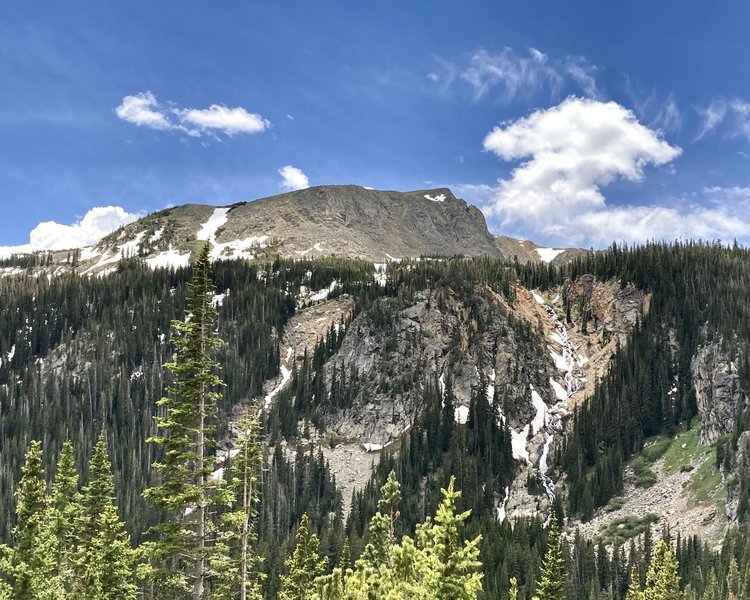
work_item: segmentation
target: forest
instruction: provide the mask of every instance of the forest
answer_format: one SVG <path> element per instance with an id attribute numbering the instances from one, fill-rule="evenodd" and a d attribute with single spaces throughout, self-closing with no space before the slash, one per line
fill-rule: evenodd
<path id="1" fill-rule="evenodd" d="M 375 284 L 371 262 L 341 260 L 210 263 L 204 250 L 189 269 L 150 271 L 138 257 L 122 261 L 117 272 L 102 278 L 67 275 L 34 278 L 30 259 L 14 264 L 30 272 L 0 279 L 4 308 L 0 315 L 0 532 L 0 598 L 416 598 L 722 599 L 750 597 L 750 542 L 746 534 L 750 467 L 737 448 L 750 417 L 741 414 L 735 430 L 715 445 L 717 468 L 737 482 L 738 519 L 719 547 L 647 528 L 627 540 L 586 539 L 569 523 L 586 520 L 623 490 L 624 467 L 657 435 L 670 436 L 685 429 L 697 415 L 689 363 L 700 345 L 719 340 L 732 354 L 744 389 L 749 389 L 750 253 L 740 248 L 688 243 L 617 247 L 584 256 L 561 268 L 479 259 L 426 260 L 390 265 L 385 286 Z M 360 374 L 340 366 L 333 381 L 324 368 L 341 346 L 349 323 L 331 329 L 302 363 L 269 411 L 260 410 L 264 382 L 279 373 L 279 333 L 295 313 L 301 285 L 316 290 L 338 282 L 331 295 L 350 294 L 355 301 L 351 320 L 362 314 L 383 328 L 424 288 L 445 289 L 476 306 L 487 287 L 512 304 L 517 284 L 532 289 L 562 288 L 572 326 L 586 327 L 587 306 L 570 305 L 564 290 L 582 273 L 632 284 L 653 294 L 652 306 L 624 346 L 618 347 L 606 377 L 574 415 L 555 455 L 567 493 L 556 498 L 549 527 L 543 516 L 499 522 L 494 500 L 516 475 L 509 428 L 498 417 L 514 399 L 498 391 L 491 405 L 484 400 L 485 381 L 473 393 L 466 424 L 455 423 L 449 385 L 443 402 L 437 380 L 424 369 L 418 410 L 408 431 L 382 455 L 371 482 L 354 496 L 347 516 L 335 478 L 319 449 L 302 443 L 305 423 L 320 424 L 325 413 L 344 409 L 357 398 Z M 533 324 L 505 315 L 507 334 L 530 349 L 541 343 Z M 471 334 L 479 338 L 489 325 L 477 317 Z"/>

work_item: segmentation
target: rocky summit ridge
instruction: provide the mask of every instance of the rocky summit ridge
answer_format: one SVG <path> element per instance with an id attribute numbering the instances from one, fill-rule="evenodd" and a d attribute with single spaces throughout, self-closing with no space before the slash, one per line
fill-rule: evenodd
<path id="1" fill-rule="evenodd" d="M 181 205 L 150 214 L 112 233 L 93 246 L 82 249 L 79 259 L 80 273 L 101 274 L 113 270 L 122 258 L 140 256 L 152 267 L 177 267 L 187 265 L 199 239 L 212 243 L 211 255 L 214 260 L 241 258 L 250 259 L 276 255 L 291 258 L 316 258 L 330 256 L 365 259 L 378 263 L 423 256 L 484 256 L 493 258 L 559 264 L 584 251 L 543 248 L 531 242 L 493 235 L 488 229 L 484 216 L 478 208 L 457 197 L 447 187 L 406 192 L 380 191 L 353 185 L 325 185 L 221 207 L 199 204 Z"/>

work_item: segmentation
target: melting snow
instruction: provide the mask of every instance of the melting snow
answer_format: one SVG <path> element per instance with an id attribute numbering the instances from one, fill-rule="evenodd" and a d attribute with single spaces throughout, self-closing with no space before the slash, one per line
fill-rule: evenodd
<path id="1" fill-rule="evenodd" d="M 454 419 L 457 424 L 466 424 L 468 420 L 469 412 L 469 407 L 462 405 L 454 408 Z"/>
<path id="2" fill-rule="evenodd" d="M 565 251 L 564 249 L 544 248 L 535 248 L 536 251 L 543 262 L 549 263 L 556 257 L 560 254 Z"/>
<path id="3" fill-rule="evenodd" d="M 386 271 L 387 267 L 387 263 L 374 263 L 375 272 L 374 277 L 375 282 L 379 284 L 382 288 L 386 285 L 387 279 Z"/>
<path id="4" fill-rule="evenodd" d="M 536 292 L 532 290 L 532 295 L 534 299 L 538 304 L 543 305 L 545 304 L 545 301 L 543 297 Z"/>
<path id="5" fill-rule="evenodd" d="M 169 249 L 171 250 L 164 251 L 152 257 L 146 259 L 146 263 L 151 269 L 164 268 L 172 268 L 176 269 L 182 267 L 187 267 L 189 264 L 190 254 L 180 254 L 178 250 Z"/>
<path id="6" fill-rule="evenodd" d="M 214 242 L 215 241 L 216 231 L 227 222 L 228 216 L 229 208 L 216 208 L 210 217 L 202 226 L 196 235 L 196 239 Z"/>
<path id="7" fill-rule="evenodd" d="M 373 452 L 380 451 L 385 447 L 381 444 L 380 444 L 368 442 L 362 444 L 363 449 L 367 452 Z"/>
<path id="8" fill-rule="evenodd" d="M 564 387 L 552 378 L 550 378 L 550 384 L 554 391 L 556 396 L 559 401 L 564 401 L 568 399 L 568 394 Z"/>
<path id="9" fill-rule="evenodd" d="M 289 381 L 291 377 L 292 371 L 283 365 L 281 365 L 280 368 L 282 379 L 280 383 L 270 392 L 265 396 L 265 407 L 269 408 L 273 399 L 285 386 Z"/>
<path id="10" fill-rule="evenodd" d="M 529 428 L 528 423 L 521 432 L 511 429 L 512 454 L 515 460 L 524 460 L 530 464 L 527 446 L 527 440 Z"/>
<path id="11" fill-rule="evenodd" d="M 548 407 L 537 392 L 532 387 L 531 392 L 532 403 L 537 412 L 531 423 L 532 434 L 534 435 L 544 427 L 547 423 L 547 413 Z"/>
<path id="12" fill-rule="evenodd" d="M 435 202 L 444 202 L 446 198 L 445 194 L 442 194 L 442 193 L 435 196 L 432 196 L 428 194 L 425 194 L 424 197 L 429 200 Z"/>
<path id="13" fill-rule="evenodd" d="M 228 288 L 224 293 L 218 294 L 214 294 L 212 300 L 212 305 L 216 308 L 222 306 L 226 297 L 230 294 L 230 290 Z"/>
<path id="14" fill-rule="evenodd" d="M 262 235 L 260 236 L 251 236 L 247 238 L 234 240 L 224 243 L 219 243 L 214 241 L 210 253 L 211 260 L 215 261 L 221 259 L 250 258 L 254 258 L 254 254 L 250 250 L 258 248 L 265 248 L 269 239 L 269 235 Z"/>
<path id="15" fill-rule="evenodd" d="M 551 349 L 550 354 L 555 364 L 556 368 L 563 371 L 567 371 L 569 369 L 569 365 L 565 357 L 552 350 Z"/>

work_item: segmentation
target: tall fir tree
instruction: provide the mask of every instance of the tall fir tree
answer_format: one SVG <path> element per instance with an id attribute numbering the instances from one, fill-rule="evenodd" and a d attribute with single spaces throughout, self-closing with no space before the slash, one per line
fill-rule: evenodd
<path id="1" fill-rule="evenodd" d="M 27 452 L 16 496 L 16 515 L 17 521 L 14 531 L 15 544 L 13 548 L 2 547 L 0 554 L 0 572 L 6 588 L 12 590 L 10 596 L 15 600 L 62 600 L 65 596 L 64 579 L 57 571 L 58 546 L 51 500 L 47 493 L 47 486 L 45 481 L 41 443 L 33 440 Z"/>
<path id="2" fill-rule="evenodd" d="M 74 449 L 71 442 L 67 441 L 62 446 L 52 487 L 52 513 L 54 534 L 57 539 L 57 572 L 66 582 L 66 588 L 69 592 L 74 576 L 74 566 L 78 537 L 76 526 L 79 517 L 81 497 L 78 491 L 79 477 L 75 462 Z"/>
<path id="3" fill-rule="evenodd" d="M 650 567 L 646 579 L 646 587 L 644 593 L 644 600 L 680 600 L 682 596 L 679 583 L 678 566 L 674 551 L 669 543 L 662 539 L 657 542 L 653 550 Z"/>
<path id="4" fill-rule="evenodd" d="M 319 542 L 317 534 L 312 531 L 306 512 L 302 518 L 296 533 L 294 550 L 286 562 L 287 574 L 282 577 L 282 585 L 279 595 L 279 600 L 305 600 L 309 598 L 314 586 L 315 579 L 324 574 L 327 560 L 319 556 Z"/>
<path id="5" fill-rule="evenodd" d="M 560 600 L 565 598 L 565 586 L 566 576 L 562 542 L 559 531 L 557 520 L 553 519 L 550 524 L 548 532 L 547 543 L 547 550 L 544 559 L 541 571 L 541 578 L 537 586 L 535 598 L 539 600 Z"/>
<path id="6" fill-rule="evenodd" d="M 73 598 L 77 600 L 133 600 L 136 596 L 133 573 L 134 552 L 123 524 L 118 515 L 112 473 L 104 433 L 97 440 L 89 466 L 89 481 L 82 491 L 80 512 L 77 522 L 78 527 L 79 547 L 76 559 L 76 574 Z"/>
<path id="7" fill-rule="evenodd" d="M 160 477 L 159 484 L 145 491 L 145 496 L 154 502 L 166 515 L 166 520 L 153 529 L 157 540 L 147 548 L 152 564 L 141 572 L 154 581 L 160 591 L 160 598 L 181 594 L 189 590 L 193 600 L 204 599 L 212 567 L 211 560 L 217 549 L 211 546 L 216 534 L 211 519 L 218 505 L 226 502 L 226 495 L 219 493 L 224 481 L 210 477 L 215 463 L 215 447 L 210 436 L 214 430 L 219 390 L 224 383 L 218 374 L 220 366 L 213 356 L 222 342 L 216 331 L 217 312 L 213 302 L 215 287 L 210 276 L 209 244 L 204 244 L 193 266 L 193 276 L 189 284 L 185 319 L 172 321 L 173 341 L 176 351 L 175 361 L 164 365 L 173 374 L 174 382 L 167 390 L 167 395 L 159 401 L 160 415 L 155 418 L 158 434 L 150 439 L 161 447 L 162 460 L 153 464 Z"/>

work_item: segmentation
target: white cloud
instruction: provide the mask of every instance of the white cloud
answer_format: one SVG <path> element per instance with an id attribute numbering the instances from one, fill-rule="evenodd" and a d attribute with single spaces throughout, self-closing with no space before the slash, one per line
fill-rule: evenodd
<path id="1" fill-rule="evenodd" d="M 659 132 L 642 125 L 631 111 L 613 102 L 602 102 L 571 97 L 554 107 L 537 111 L 526 117 L 497 127 L 485 137 L 484 147 L 506 161 L 521 161 L 507 179 L 499 180 L 497 186 L 477 185 L 456 187 L 456 192 L 480 203 L 493 226 L 505 233 L 556 245 L 606 246 L 613 241 L 641 242 L 651 239 L 699 238 L 728 240 L 735 237 L 750 241 L 750 212 L 750 187 L 707 188 L 687 198 L 671 198 L 665 206 L 649 206 L 632 203 L 615 206 L 607 203 L 601 190 L 616 180 L 642 181 L 647 165 L 667 165 L 681 154 L 681 149 L 666 142 Z"/>
<path id="2" fill-rule="evenodd" d="M 483 147 L 507 161 L 529 158 L 513 171 L 511 179 L 500 182 L 498 194 L 490 208 L 491 212 L 507 219 L 537 220 L 542 226 L 551 214 L 603 207 L 606 201 L 599 190 L 619 177 L 636 182 L 643 177 L 643 168 L 649 164 L 662 165 L 679 156 L 681 149 L 671 146 L 651 130 L 639 123 L 632 112 L 613 102 L 606 103 L 570 97 L 554 108 L 537 111 L 526 117 L 494 129 L 485 138 Z"/>
<path id="3" fill-rule="evenodd" d="M 7 256 L 16 253 L 46 250 L 60 250 L 87 246 L 97 242 L 106 235 L 122 226 L 137 220 L 142 215 L 129 213 L 119 206 L 93 207 L 85 214 L 83 218 L 71 225 L 60 224 L 53 221 L 40 222 L 30 233 L 30 240 L 28 244 L 17 246 L 8 246 L 0 247 L 0 257 Z"/>
<path id="4" fill-rule="evenodd" d="M 309 180 L 302 170 L 291 165 L 286 165 L 277 171 L 282 176 L 282 180 L 279 185 L 284 191 L 292 191 L 302 189 L 309 187 Z"/>
<path id="5" fill-rule="evenodd" d="M 230 136 L 239 133 L 255 134 L 265 131 L 271 124 L 259 114 L 250 113 L 241 107 L 231 108 L 221 105 L 214 104 L 206 109 L 174 109 L 174 112 L 188 129 L 196 128 L 203 132 L 213 130 L 220 131 Z"/>
<path id="6" fill-rule="evenodd" d="M 259 114 L 251 113 L 241 106 L 232 108 L 218 104 L 212 104 L 206 109 L 187 109 L 176 107 L 166 108 L 162 106 L 151 92 L 147 91 L 131 96 L 125 96 L 122 102 L 115 110 L 116 115 L 123 120 L 136 125 L 164 131 L 171 130 L 180 131 L 196 138 L 206 134 L 214 135 L 218 132 L 231 136 L 238 133 L 253 134 L 263 132 L 271 126 L 270 122 Z"/>
<path id="7" fill-rule="evenodd" d="M 716 130 L 725 122 L 728 126 L 728 135 L 732 137 L 741 136 L 750 140 L 750 102 L 737 98 L 716 98 L 707 107 L 696 109 L 703 121 L 701 129 L 695 140 L 698 140 Z"/>
<path id="8" fill-rule="evenodd" d="M 461 72 L 461 79 L 473 87 L 473 97 L 476 102 L 483 98 L 496 87 L 501 87 L 505 101 L 510 101 L 519 96 L 527 96 L 545 89 L 553 96 L 559 94 L 567 83 L 572 83 L 578 86 L 586 96 L 596 97 L 600 96 L 593 73 L 596 69 L 581 57 L 566 57 L 560 60 L 552 60 L 544 53 L 531 47 L 526 55 L 519 54 L 511 48 L 506 47 L 501 52 L 493 54 L 482 48 L 473 54 L 468 65 Z"/>
<path id="9" fill-rule="evenodd" d="M 171 123 L 163 112 L 159 109 L 159 105 L 155 97 L 151 92 L 147 91 L 131 96 L 125 96 L 120 104 L 115 110 L 117 116 L 121 119 L 136 125 L 158 130 L 165 130 L 174 129 L 175 125 Z"/>

